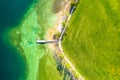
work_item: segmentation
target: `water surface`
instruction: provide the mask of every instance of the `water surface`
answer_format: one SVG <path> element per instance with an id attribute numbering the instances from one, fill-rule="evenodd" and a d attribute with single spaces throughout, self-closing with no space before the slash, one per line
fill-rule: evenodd
<path id="1" fill-rule="evenodd" d="M 59 74 L 56 68 L 55 60 L 53 59 L 53 55 L 51 51 L 50 52 L 48 48 L 45 47 L 48 45 L 37 45 L 36 42 L 37 39 L 45 39 L 46 30 L 51 27 L 53 27 L 57 18 L 57 17 L 52 11 L 54 0 L 38 0 L 37 3 L 32 2 L 32 0 L 16 0 L 18 1 L 12 0 L 4 0 L 4 1 L 0 3 L 0 10 L 2 11 L 0 14 L 0 38 L 1 43 L 0 48 L 0 64 L 3 66 L 0 66 L 0 80 L 57 80 L 61 80 L 62 78 Z M 52 71 L 53 73 L 50 72 Z"/>
<path id="2" fill-rule="evenodd" d="M 25 59 L 18 53 L 20 52 L 15 49 L 15 48 L 10 45 L 9 41 L 10 39 L 6 37 L 4 37 L 6 30 L 10 29 L 11 28 L 16 27 L 20 21 L 23 17 L 24 15 L 27 11 L 28 7 L 32 4 L 32 0 L 16 0 L 18 1 L 14 0 L 0 0 L 0 80 L 15 80 L 24 79 L 25 77 L 24 78 L 26 68 Z"/>

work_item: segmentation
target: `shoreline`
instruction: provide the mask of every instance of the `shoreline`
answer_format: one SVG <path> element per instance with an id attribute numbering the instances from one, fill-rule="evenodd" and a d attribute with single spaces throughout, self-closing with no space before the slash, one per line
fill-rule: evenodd
<path id="1" fill-rule="evenodd" d="M 45 37 L 45 39 L 49 40 L 53 40 L 53 37 L 55 33 L 60 32 L 61 32 L 62 26 L 61 26 L 63 21 L 63 17 L 65 17 L 68 12 L 69 14 L 70 4 L 70 0 L 65 0 L 65 3 L 68 3 L 64 5 L 66 6 L 64 7 L 57 13 L 56 12 L 56 16 L 58 16 L 58 17 L 53 27 L 48 29 L 47 29 Z M 53 44 L 49 44 L 48 47 L 49 48 L 51 49 L 49 50 L 55 51 L 55 46 Z"/>
<path id="2" fill-rule="evenodd" d="M 61 64 L 60 65 L 64 68 L 62 69 L 66 71 L 67 69 L 68 73 L 66 73 L 71 75 L 68 77 L 74 79 L 72 80 L 77 80 L 75 79 L 80 80 L 84 80 L 84 79 L 79 73 L 74 66 L 64 54 L 63 50 L 62 52 L 61 41 L 58 41 L 58 44 L 54 43 L 56 44 L 50 44 L 49 43 L 48 48 L 56 54 L 54 54 L 55 56 L 55 60 L 57 61 L 57 65 Z M 66 0 L 66 4 L 67 3 L 64 8 L 60 11 L 59 12 L 58 14 L 57 12 L 58 18 L 56 21 L 56 24 L 50 29 L 47 30 L 47 34 L 46 34 L 45 38 L 49 40 L 53 40 L 53 38 L 54 34 L 58 32 L 62 33 L 62 30 L 60 29 L 64 28 L 62 26 L 62 22 L 66 21 L 65 20 L 66 18 L 67 20 L 67 24 L 71 16 L 71 13 L 69 13 L 71 6 L 70 2 L 72 1 L 70 0 Z M 66 15 L 68 12 L 69 16 Z M 65 16 L 65 19 L 64 18 Z"/>

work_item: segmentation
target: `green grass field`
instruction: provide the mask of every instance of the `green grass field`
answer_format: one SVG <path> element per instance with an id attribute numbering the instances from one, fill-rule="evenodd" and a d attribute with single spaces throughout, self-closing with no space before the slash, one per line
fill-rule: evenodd
<path id="1" fill-rule="evenodd" d="M 68 27 L 62 43 L 64 51 L 65 52 L 67 56 L 75 66 L 80 73 L 87 79 L 85 80 L 120 80 L 120 0 L 80 0 L 80 2 L 77 7 L 72 17 Z"/>

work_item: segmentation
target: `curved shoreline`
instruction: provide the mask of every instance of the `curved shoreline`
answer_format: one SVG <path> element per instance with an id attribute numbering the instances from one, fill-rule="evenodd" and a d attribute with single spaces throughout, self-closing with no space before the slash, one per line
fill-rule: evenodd
<path id="1" fill-rule="evenodd" d="M 61 52 L 59 53 L 63 55 L 65 64 L 61 62 L 64 67 L 66 63 L 69 64 L 70 68 L 70 70 L 68 67 L 68 71 L 74 76 L 74 79 L 83 80 L 85 79 L 79 74 L 79 73 L 74 66 L 66 56 L 63 51 L 62 49 L 61 42 L 62 37 L 66 29 L 66 25 L 65 28 L 61 31 L 61 33 L 60 37 L 58 41 L 58 45 L 56 47 L 55 45 L 57 44 L 49 46 L 50 49 L 55 51 L 57 56 L 59 56 L 59 54 L 57 53 Z M 66 14 L 67 13 L 69 12 L 71 4 L 70 6 L 70 0 L 66 0 L 67 3 L 64 8 L 62 12 L 62 10 L 58 13 L 58 17 L 59 16 L 56 24 L 53 28 L 53 30 L 51 29 L 48 30 L 46 37 L 48 39 L 52 39 L 53 35 L 59 30 L 60 32 L 59 28 L 62 24 L 63 20 L 62 19 Z M 68 24 L 69 21 L 72 15 L 73 14 L 70 14 L 67 19 L 67 20 L 66 24 Z M 77 78 L 75 78 L 76 76 L 74 75 L 77 75 Z M 78 0 L 75 1 L 78 2 Z M 73 9 L 75 8 L 74 6 Z M 57 49 L 59 50 L 54 50 Z M 51 32 L 52 30 L 52 34 Z M 49 34 L 49 38 L 48 36 Z M 72 11 L 73 13 L 73 10 Z"/>

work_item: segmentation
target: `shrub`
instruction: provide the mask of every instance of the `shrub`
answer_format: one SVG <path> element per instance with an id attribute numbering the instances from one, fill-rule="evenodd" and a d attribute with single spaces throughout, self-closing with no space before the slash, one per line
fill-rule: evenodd
<path id="1" fill-rule="evenodd" d="M 55 38 L 58 39 L 59 39 L 61 33 L 59 32 L 58 32 L 54 34 Z"/>
<path id="2" fill-rule="evenodd" d="M 71 6 L 76 6 L 77 4 L 75 1 L 71 1 Z"/>

